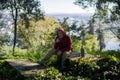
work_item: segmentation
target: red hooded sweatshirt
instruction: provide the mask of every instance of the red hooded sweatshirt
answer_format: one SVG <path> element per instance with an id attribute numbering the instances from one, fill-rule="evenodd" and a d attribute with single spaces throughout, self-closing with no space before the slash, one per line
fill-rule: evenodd
<path id="1" fill-rule="evenodd" d="M 59 30 L 60 31 L 63 33 L 63 37 L 61 38 L 58 37 L 58 33 L 56 38 L 56 40 L 55 38 L 54 48 L 57 49 L 58 49 L 63 52 L 72 50 L 72 43 L 71 38 L 67 35 L 66 34 L 66 33 L 63 28 L 59 28 L 57 32 L 57 34 Z M 59 42 L 55 41 L 58 39 L 59 39 Z"/>

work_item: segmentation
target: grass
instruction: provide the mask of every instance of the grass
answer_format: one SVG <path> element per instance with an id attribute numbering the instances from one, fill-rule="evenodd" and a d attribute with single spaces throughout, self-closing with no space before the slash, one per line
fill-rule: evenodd
<path id="1" fill-rule="evenodd" d="M 91 53 L 92 55 L 103 58 L 113 58 L 117 60 L 118 61 L 120 61 L 120 51 L 118 50 L 119 51 L 110 50 L 108 51 L 101 51 L 103 52 L 97 51 L 93 53 Z"/>
<path id="2" fill-rule="evenodd" d="M 100 57 L 104 59 L 111 59 L 109 60 L 111 61 L 107 60 L 105 64 L 102 62 L 105 62 L 106 60 L 100 61 L 100 63 L 96 61 L 92 62 L 91 58 L 87 58 L 87 60 L 85 59 L 84 58 L 79 61 L 78 59 L 77 63 L 75 60 L 75 62 L 71 62 L 69 66 L 68 64 L 68 68 L 67 71 L 62 71 L 56 68 L 56 56 L 53 56 L 46 65 L 46 66 L 48 69 L 44 72 L 42 72 L 38 73 L 38 76 L 35 76 L 35 80 L 43 79 L 47 79 L 51 80 L 52 78 L 60 80 L 75 80 L 79 79 L 84 80 L 90 80 L 94 79 L 89 76 L 94 74 L 97 80 L 97 77 L 102 78 L 99 76 L 101 76 L 101 74 L 105 79 L 107 75 L 102 75 L 103 72 L 104 74 L 105 72 L 103 69 L 102 73 L 101 73 L 97 72 L 104 68 L 100 66 L 102 66 L 103 65 L 98 65 L 98 63 L 101 64 L 103 64 L 106 69 L 110 67 L 109 66 L 113 64 L 115 64 L 114 67 L 115 67 L 117 67 L 120 60 L 120 51 L 103 51 L 101 52 L 99 51 L 95 52 L 90 54 L 92 54 L 98 57 Z M 6 64 L 5 59 L 18 59 L 22 58 L 29 59 L 35 62 L 36 62 L 42 59 L 46 54 L 44 54 L 48 51 L 46 49 L 46 51 L 42 49 L 38 49 L 35 51 L 29 52 L 25 49 L 16 48 L 14 57 L 12 54 L 12 51 L 10 50 L 12 50 L 10 46 L 4 46 L 1 51 L 0 54 L 1 55 L 0 58 L 0 80 L 9 80 L 7 79 L 14 80 L 22 80 L 24 79 L 23 76 L 22 76 L 14 69 L 7 63 Z M 116 75 L 114 75 L 109 72 L 110 71 L 112 71 L 112 70 L 110 70 L 115 68 L 112 68 L 108 71 L 109 74 L 108 75 L 110 75 L 114 77 Z M 115 70 L 116 71 L 119 71 L 120 70 L 120 67 L 118 67 L 118 69 L 116 68 L 118 70 Z M 115 72 L 115 74 L 119 74 L 120 74 L 119 72 L 117 73 Z M 106 63 L 109 64 L 109 65 L 104 65 L 107 64 Z M 112 59 L 113 62 L 111 62 Z M 115 71 L 113 70 L 113 72 Z"/>

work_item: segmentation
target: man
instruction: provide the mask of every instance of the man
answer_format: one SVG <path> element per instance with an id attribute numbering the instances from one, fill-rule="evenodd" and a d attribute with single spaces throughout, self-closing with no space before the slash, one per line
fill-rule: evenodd
<path id="1" fill-rule="evenodd" d="M 66 33 L 63 28 L 58 28 L 57 31 L 57 35 L 55 39 L 54 46 L 48 53 L 45 57 L 40 63 L 40 64 L 44 64 L 47 60 L 49 60 L 50 57 L 54 54 L 56 54 L 58 57 L 59 60 L 61 57 L 61 63 L 60 64 L 61 68 L 65 68 L 65 65 L 64 64 L 67 58 L 70 56 L 72 48 L 72 43 L 71 39 Z"/>

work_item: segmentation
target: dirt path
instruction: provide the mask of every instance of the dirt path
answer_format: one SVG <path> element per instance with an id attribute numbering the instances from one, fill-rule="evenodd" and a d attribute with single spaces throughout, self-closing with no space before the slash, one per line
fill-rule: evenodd
<path id="1" fill-rule="evenodd" d="M 33 77 L 31 76 L 35 77 L 33 76 L 37 75 L 37 72 L 38 74 L 40 70 L 44 70 L 46 68 L 42 66 L 41 66 L 37 63 L 35 63 L 29 60 L 25 59 L 11 59 L 13 60 L 9 59 L 11 60 L 6 60 L 9 64 L 17 70 L 23 75 L 26 77 Z"/>

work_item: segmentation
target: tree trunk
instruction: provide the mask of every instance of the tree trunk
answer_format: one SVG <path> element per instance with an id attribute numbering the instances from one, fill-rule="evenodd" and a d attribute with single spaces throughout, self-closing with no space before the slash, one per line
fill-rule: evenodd
<path id="1" fill-rule="evenodd" d="M 17 19 L 18 13 L 17 8 L 15 8 L 15 12 L 14 23 L 14 38 L 13 51 L 13 55 L 14 55 L 16 43 L 16 39 L 17 31 Z"/>

